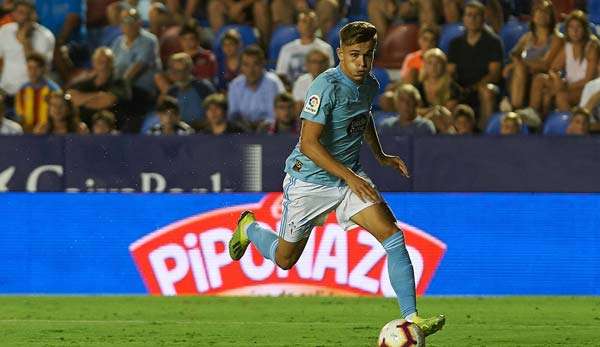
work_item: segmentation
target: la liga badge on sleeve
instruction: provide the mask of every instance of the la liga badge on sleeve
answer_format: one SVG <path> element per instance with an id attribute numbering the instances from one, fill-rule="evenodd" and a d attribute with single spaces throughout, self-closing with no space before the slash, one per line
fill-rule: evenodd
<path id="1" fill-rule="evenodd" d="M 320 97 L 317 95 L 311 95 L 307 100 L 305 103 L 304 109 L 303 110 L 308 113 L 315 115 L 317 112 L 319 108 L 320 104 Z"/>

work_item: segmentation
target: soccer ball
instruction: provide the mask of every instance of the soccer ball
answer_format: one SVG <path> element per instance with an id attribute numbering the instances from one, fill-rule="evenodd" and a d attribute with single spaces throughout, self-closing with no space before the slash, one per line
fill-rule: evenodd
<path id="1" fill-rule="evenodd" d="M 381 330 L 378 341 L 378 347 L 409 347 L 413 346 L 420 347 L 425 347 L 425 338 L 421 329 L 415 324 L 402 319 L 396 319 L 386 324 Z"/>

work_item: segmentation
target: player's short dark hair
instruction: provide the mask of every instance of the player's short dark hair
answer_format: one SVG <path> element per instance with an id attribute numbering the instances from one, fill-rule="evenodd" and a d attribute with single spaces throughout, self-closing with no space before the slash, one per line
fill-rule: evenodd
<path id="1" fill-rule="evenodd" d="M 475 115 L 474 110 L 468 105 L 464 104 L 460 104 L 455 107 L 453 114 L 453 117 L 455 120 L 461 117 L 465 117 L 470 120 L 468 121 L 475 122 Z"/>
<path id="2" fill-rule="evenodd" d="M 189 34 L 193 34 L 195 38 L 199 40 L 200 38 L 200 34 L 198 25 L 196 21 L 192 19 L 187 21 L 180 27 L 180 31 L 179 36 L 183 36 Z"/>
<path id="3" fill-rule="evenodd" d="M 172 111 L 178 114 L 179 114 L 180 110 L 179 104 L 176 98 L 169 96 L 163 96 L 157 105 L 156 110 L 158 112 L 165 112 Z"/>
<path id="4" fill-rule="evenodd" d="M 222 110 L 226 112 L 228 108 L 228 106 L 227 97 L 222 93 L 213 93 L 206 97 L 203 102 L 203 108 L 206 109 L 211 105 L 216 105 L 216 106 L 221 108 Z"/>
<path id="5" fill-rule="evenodd" d="M 367 42 L 372 40 L 377 41 L 377 31 L 374 25 L 370 23 L 363 21 L 356 21 L 347 24 L 341 29 L 339 35 L 340 41 L 340 45 L 343 46 L 351 45 L 359 43 Z"/>
<path id="6" fill-rule="evenodd" d="M 40 67 L 43 68 L 45 68 L 47 64 L 45 57 L 41 54 L 37 52 L 31 52 L 33 53 L 29 53 L 26 57 L 26 62 L 33 61 Z"/>
<path id="7" fill-rule="evenodd" d="M 106 110 L 102 110 L 93 114 L 92 119 L 92 123 L 95 123 L 101 121 L 105 122 L 109 127 L 109 128 L 114 129 L 116 128 L 116 118 L 113 112 Z"/>
<path id="8" fill-rule="evenodd" d="M 274 105 L 275 105 L 279 102 L 294 103 L 294 101 L 293 97 L 290 93 L 286 92 L 282 92 L 284 93 L 279 93 L 274 99 Z"/>
<path id="9" fill-rule="evenodd" d="M 265 60 L 265 55 L 263 50 L 257 45 L 256 44 L 252 44 L 252 45 L 247 46 L 242 53 L 242 56 L 251 56 L 256 57 L 259 61 L 264 62 Z"/>

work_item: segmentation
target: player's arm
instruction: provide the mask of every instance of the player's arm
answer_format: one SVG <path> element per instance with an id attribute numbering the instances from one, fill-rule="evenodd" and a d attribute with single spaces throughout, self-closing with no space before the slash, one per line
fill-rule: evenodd
<path id="1" fill-rule="evenodd" d="M 369 146 L 374 156 L 379 163 L 383 166 L 389 166 L 397 170 L 406 177 L 410 176 L 406 165 L 402 159 L 397 156 L 388 155 L 384 153 L 377 133 L 372 115 L 369 115 L 369 119 L 367 125 L 364 135 L 365 140 Z"/>
<path id="2" fill-rule="evenodd" d="M 310 159 L 318 166 L 335 176 L 345 181 L 349 188 L 363 200 L 379 201 L 380 197 L 374 188 L 364 179 L 335 159 L 319 141 L 324 125 L 319 123 L 303 119 L 301 128 L 300 139 L 300 151 Z"/>

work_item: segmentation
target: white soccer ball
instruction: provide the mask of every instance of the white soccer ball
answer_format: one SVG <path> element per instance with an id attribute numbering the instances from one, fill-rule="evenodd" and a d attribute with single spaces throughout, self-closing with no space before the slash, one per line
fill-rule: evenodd
<path id="1" fill-rule="evenodd" d="M 425 347 L 425 338 L 421 329 L 415 324 L 402 319 L 396 319 L 386 324 L 381 330 L 378 341 L 378 347 Z"/>

